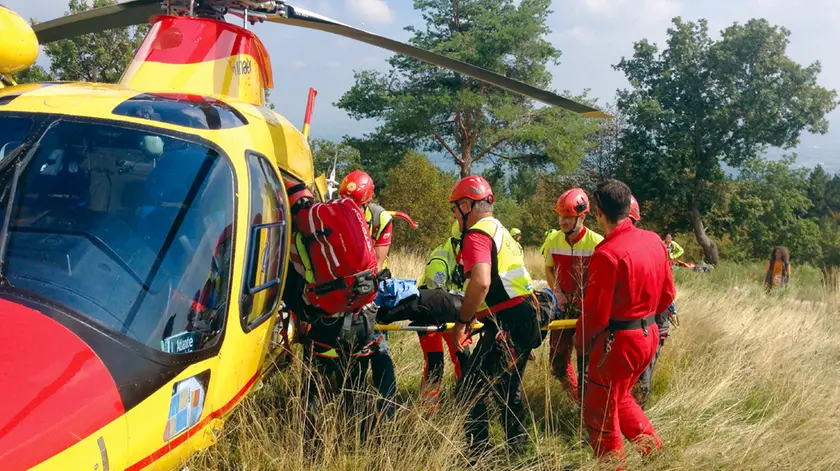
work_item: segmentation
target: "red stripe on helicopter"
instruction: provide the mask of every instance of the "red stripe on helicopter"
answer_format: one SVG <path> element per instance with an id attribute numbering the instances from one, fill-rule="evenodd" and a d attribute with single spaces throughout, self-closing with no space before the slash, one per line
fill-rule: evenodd
<path id="1" fill-rule="evenodd" d="M 124 410 L 118 389 L 111 375 L 101 360 L 86 343 L 68 329 L 49 317 L 37 311 L 6 300 L 0 300 L 0 356 L 2 363 L 0 370 L 0 389 L 3 398 L 0 402 L 0 461 L 4 470 L 27 469 L 72 446 L 122 415 Z"/>
<path id="2" fill-rule="evenodd" d="M 126 469 L 126 471 L 139 471 L 164 456 L 172 450 L 179 446 L 196 433 L 203 429 L 212 420 L 219 417 L 233 407 L 251 387 L 259 377 L 260 369 L 255 374 L 233 398 L 221 408 L 214 411 L 190 429 L 173 439 L 161 448 Z"/>
<path id="3" fill-rule="evenodd" d="M 153 25 L 143 43 L 134 56 L 134 60 L 142 62 L 154 62 L 177 65 L 195 64 L 227 58 L 238 55 L 249 55 L 253 57 L 260 69 L 264 86 L 273 88 L 270 60 L 265 47 L 255 34 L 236 25 L 212 19 L 157 15 L 151 19 Z"/>

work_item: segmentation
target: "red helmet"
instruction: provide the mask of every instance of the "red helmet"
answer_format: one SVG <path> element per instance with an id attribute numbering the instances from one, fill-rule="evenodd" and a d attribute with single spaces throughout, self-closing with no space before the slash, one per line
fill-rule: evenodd
<path id="1" fill-rule="evenodd" d="M 586 214 L 590 209 L 589 199 L 583 189 L 577 188 L 573 188 L 563 193 L 556 202 L 555 211 L 558 215 L 576 217 Z"/>
<path id="2" fill-rule="evenodd" d="M 339 188 L 339 196 L 352 199 L 360 206 L 368 203 L 373 198 L 374 190 L 374 183 L 371 177 L 366 173 L 360 170 L 354 170 L 344 178 Z"/>
<path id="3" fill-rule="evenodd" d="M 288 195 L 289 205 L 290 207 L 294 207 L 297 202 L 303 198 L 314 199 L 314 196 L 310 190 L 302 183 L 291 180 L 287 180 L 285 183 L 285 188 Z"/>
<path id="4" fill-rule="evenodd" d="M 632 194 L 630 197 L 630 207 L 629 216 L 633 221 L 637 222 L 641 219 L 640 213 L 640 209 L 639 205 L 637 201 Z"/>
<path id="5" fill-rule="evenodd" d="M 492 190 L 488 182 L 482 176 L 471 176 L 460 179 L 452 188 L 449 199 L 451 204 L 463 198 L 467 198 L 476 201 L 488 199 L 490 203 L 493 203 L 494 197 Z"/>

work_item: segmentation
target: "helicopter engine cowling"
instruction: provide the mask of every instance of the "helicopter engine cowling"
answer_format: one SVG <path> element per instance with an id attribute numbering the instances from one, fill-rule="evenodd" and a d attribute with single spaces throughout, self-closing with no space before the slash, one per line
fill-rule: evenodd
<path id="1" fill-rule="evenodd" d="M 158 15 L 151 19 L 152 27 L 121 79 L 120 84 L 131 88 L 152 92 L 175 92 L 225 97 L 259 106 L 264 105 L 264 92 L 266 88 L 274 88 L 269 56 L 262 42 L 251 32 L 239 26 L 210 18 L 182 17 Z"/>
<path id="2" fill-rule="evenodd" d="M 38 41 L 30 25 L 15 12 L 0 5 L 0 74 L 9 74 L 18 72 L 31 66 L 37 58 L 38 52 Z"/>

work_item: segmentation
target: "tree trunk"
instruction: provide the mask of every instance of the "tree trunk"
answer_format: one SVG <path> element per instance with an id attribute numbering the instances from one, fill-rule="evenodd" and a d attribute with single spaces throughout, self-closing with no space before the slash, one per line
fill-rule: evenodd
<path id="1" fill-rule="evenodd" d="M 462 160 L 459 164 L 460 170 L 460 174 L 461 178 L 463 178 L 471 175 L 471 166 L 473 162 L 471 154 L 471 149 L 466 146 L 462 152 Z"/>
<path id="2" fill-rule="evenodd" d="M 707 235 L 705 229 L 699 210 L 699 206 L 702 188 L 702 182 L 699 178 L 695 177 L 695 186 L 689 213 L 696 239 L 699 244 L 703 249 L 706 262 L 716 267 L 719 262 L 719 255 L 717 245 Z"/>

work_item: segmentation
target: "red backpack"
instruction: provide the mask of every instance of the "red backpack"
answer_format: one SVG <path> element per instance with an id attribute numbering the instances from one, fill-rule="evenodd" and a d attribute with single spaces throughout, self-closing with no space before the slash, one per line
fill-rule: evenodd
<path id="1" fill-rule="evenodd" d="M 302 236 L 311 265 L 315 281 L 306 285 L 304 291 L 309 303 L 331 314 L 340 314 L 357 311 L 366 304 L 373 302 L 377 294 L 377 261 L 363 211 L 355 202 L 348 198 L 316 203 L 310 207 L 302 209 L 296 216 L 297 226 Z"/>

